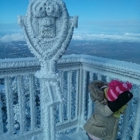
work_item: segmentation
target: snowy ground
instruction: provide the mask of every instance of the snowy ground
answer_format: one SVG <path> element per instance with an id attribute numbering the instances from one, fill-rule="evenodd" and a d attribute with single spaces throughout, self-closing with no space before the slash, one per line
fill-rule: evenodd
<path id="1" fill-rule="evenodd" d="M 86 134 L 87 133 L 80 132 L 78 133 L 77 133 L 66 135 L 61 135 L 57 136 L 57 140 L 88 140 L 88 138 Z"/>

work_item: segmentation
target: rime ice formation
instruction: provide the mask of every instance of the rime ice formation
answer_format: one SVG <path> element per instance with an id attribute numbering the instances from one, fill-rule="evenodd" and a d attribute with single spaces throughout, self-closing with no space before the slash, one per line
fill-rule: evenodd
<path id="1" fill-rule="evenodd" d="M 35 78 L 33 75 L 40 67 L 39 61 L 34 58 L 10 59 L 0 60 L 0 140 L 43 140 L 41 123 L 43 123 L 45 128 L 48 121 L 52 121 L 49 125 L 50 125 L 47 130 L 49 130 L 50 134 L 46 139 L 52 135 L 52 132 L 56 132 L 56 140 L 87 140 L 86 134 L 82 130 L 84 122 L 85 124 L 86 119 L 90 117 L 94 108 L 94 104 L 90 99 L 90 95 L 87 89 L 89 81 L 95 80 L 99 80 L 103 79 L 107 81 L 118 78 L 123 81 L 131 81 L 133 85 L 132 92 L 134 96 L 129 104 L 123 118 L 122 116 L 120 120 L 118 138 L 116 139 L 123 140 L 140 140 L 140 95 L 140 65 L 131 63 L 92 56 L 82 55 L 69 55 L 67 56 L 63 56 L 58 62 L 58 69 L 61 76 L 60 81 L 61 95 L 63 100 L 63 104 L 55 102 L 55 105 L 53 105 L 53 110 L 48 104 L 44 103 L 44 110 L 42 107 L 40 111 L 40 86 L 39 79 Z M 44 90 L 52 90 L 53 92 L 52 98 L 57 97 L 57 91 L 55 94 L 55 90 L 52 80 L 50 80 L 52 82 L 46 82 L 43 86 L 50 87 Z M 51 113 L 47 114 L 49 118 L 44 117 L 40 123 L 40 112 L 41 110 L 44 114 L 45 108 L 50 110 Z M 56 131 L 52 131 L 53 119 L 51 116 L 55 118 L 55 126 Z M 41 98 L 45 97 L 43 101 L 51 99 L 47 93 L 46 96 L 41 96 Z M 53 111 L 54 116 L 50 115 Z M 52 84 L 48 86 L 48 83 Z M 42 121 L 45 119 L 46 121 Z"/>
<path id="2" fill-rule="evenodd" d="M 77 17 L 70 17 L 67 11 L 65 4 L 62 0 L 34 0 L 30 2 L 27 12 L 26 16 L 24 17 L 19 16 L 18 21 L 21 27 L 23 28 L 25 36 L 28 46 L 31 51 L 39 60 L 41 64 L 41 70 L 36 73 L 36 77 L 40 78 L 41 96 L 41 119 L 43 131 L 43 135 L 42 140 L 55 140 L 56 138 L 55 126 L 53 110 L 53 105 L 56 104 L 60 104 L 61 100 L 60 91 L 60 86 L 59 78 L 56 72 L 56 64 L 59 59 L 65 51 L 72 37 L 74 27 L 77 27 L 77 23 L 78 19 Z"/>
<path id="3" fill-rule="evenodd" d="M 67 9 L 63 1 L 61 0 L 35 0 L 31 2 L 30 3 L 27 12 L 26 16 L 24 17 L 19 16 L 18 21 L 20 26 L 22 26 L 24 30 L 26 40 L 30 50 L 39 60 L 41 63 L 41 73 L 38 75 L 42 75 L 42 77 L 51 75 L 55 73 L 55 64 L 65 51 L 71 39 L 73 32 L 74 27 L 77 27 L 77 22 L 78 18 L 76 17 L 70 17 L 67 11 Z"/>

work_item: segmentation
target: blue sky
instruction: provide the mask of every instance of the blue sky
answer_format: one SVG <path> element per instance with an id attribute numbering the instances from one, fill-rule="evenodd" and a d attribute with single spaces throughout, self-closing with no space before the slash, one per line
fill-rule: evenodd
<path id="1" fill-rule="evenodd" d="M 78 27 L 75 31 L 74 36 L 77 39 L 83 39 L 84 36 L 88 38 L 99 38 L 99 39 L 103 37 L 108 38 L 113 37 L 117 38 L 126 37 L 136 40 L 140 39 L 140 0 L 63 0 L 66 4 L 70 16 L 74 16 L 77 15 L 79 16 L 79 20 Z M 28 7 L 29 0 L 0 0 L 0 31 L 1 35 L 9 34 L 7 35 L 9 35 L 17 33 L 21 33 L 21 28 L 18 27 L 17 22 L 17 15 L 25 15 Z"/>

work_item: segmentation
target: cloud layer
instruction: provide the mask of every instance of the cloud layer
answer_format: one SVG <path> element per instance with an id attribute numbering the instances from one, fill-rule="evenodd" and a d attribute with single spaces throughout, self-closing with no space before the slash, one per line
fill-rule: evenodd
<path id="1" fill-rule="evenodd" d="M 123 42 L 121 41 L 136 42 L 140 42 L 140 34 L 128 33 L 126 33 L 121 35 L 113 34 L 74 34 L 73 37 L 74 40 L 83 40 L 98 41 L 119 41 Z"/>
<path id="2" fill-rule="evenodd" d="M 17 34 L 9 34 L 11 35 L 7 34 L 9 35 L 5 35 L 1 37 L 0 38 L 1 43 L 2 42 L 6 42 L 19 41 L 25 41 L 24 35 L 19 33 L 15 33 Z"/>
<path id="3" fill-rule="evenodd" d="M 140 34 L 132 33 L 118 34 L 90 34 L 86 33 L 88 34 L 84 33 L 83 34 L 81 33 L 75 33 L 73 36 L 73 40 L 82 40 L 97 41 L 118 41 L 123 42 L 121 41 L 134 42 L 140 42 Z M 24 35 L 20 33 L 16 33 L 16 34 L 5 35 L 1 37 L 0 36 L 0 41 L 3 42 L 21 41 L 25 41 Z"/>

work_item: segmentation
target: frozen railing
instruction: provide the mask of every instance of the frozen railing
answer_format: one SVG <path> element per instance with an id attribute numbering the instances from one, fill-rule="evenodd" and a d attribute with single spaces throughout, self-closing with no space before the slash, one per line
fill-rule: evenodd
<path id="1" fill-rule="evenodd" d="M 34 73 L 39 69 L 39 63 L 33 58 L 34 59 L 31 58 L 27 59 L 18 59 L 0 60 L 0 140 L 8 140 L 25 139 L 29 138 L 29 139 L 34 135 L 40 133 L 41 133 L 40 120 L 39 116 L 40 112 L 39 108 L 40 104 L 39 99 L 39 81 L 34 77 Z"/>
<path id="2" fill-rule="evenodd" d="M 112 79 L 116 79 L 117 78 L 123 81 L 130 81 L 133 85 L 132 93 L 134 94 L 133 100 L 129 104 L 124 116 L 120 120 L 120 130 L 118 134 L 119 139 L 124 140 L 128 139 L 136 140 L 140 139 L 140 100 L 140 66 L 136 64 L 108 59 L 84 55 L 70 55 L 68 56 L 64 56 L 60 60 L 58 64 L 58 71 L 61 78 L 60 83 L 62 103 L 58 104 L 54 104 L 53 109 L 54 116 L 55 122 L 55 126 L 56 134 L 67 134 L 72 133 L 78 131 L 82 131 L 84 122 L 89 118 L 92 113 L 94 105 L 90 99 L 87 87 L 89 82 L 96 79 L 103 80 L 108 82 Z M 42 132 L 41 126 L 40 115 L 40 87 L 39 80 L 34 77 L 35 72 L 40 69 L 39 63 L 36 59 L 32 58 L 28 59 L 17 59 L 1 60 L 0 63 L 0 129 L 0 140 L 14 140 L 25 139 L 29 140 L 34 139 L 40 140 Z"/>

